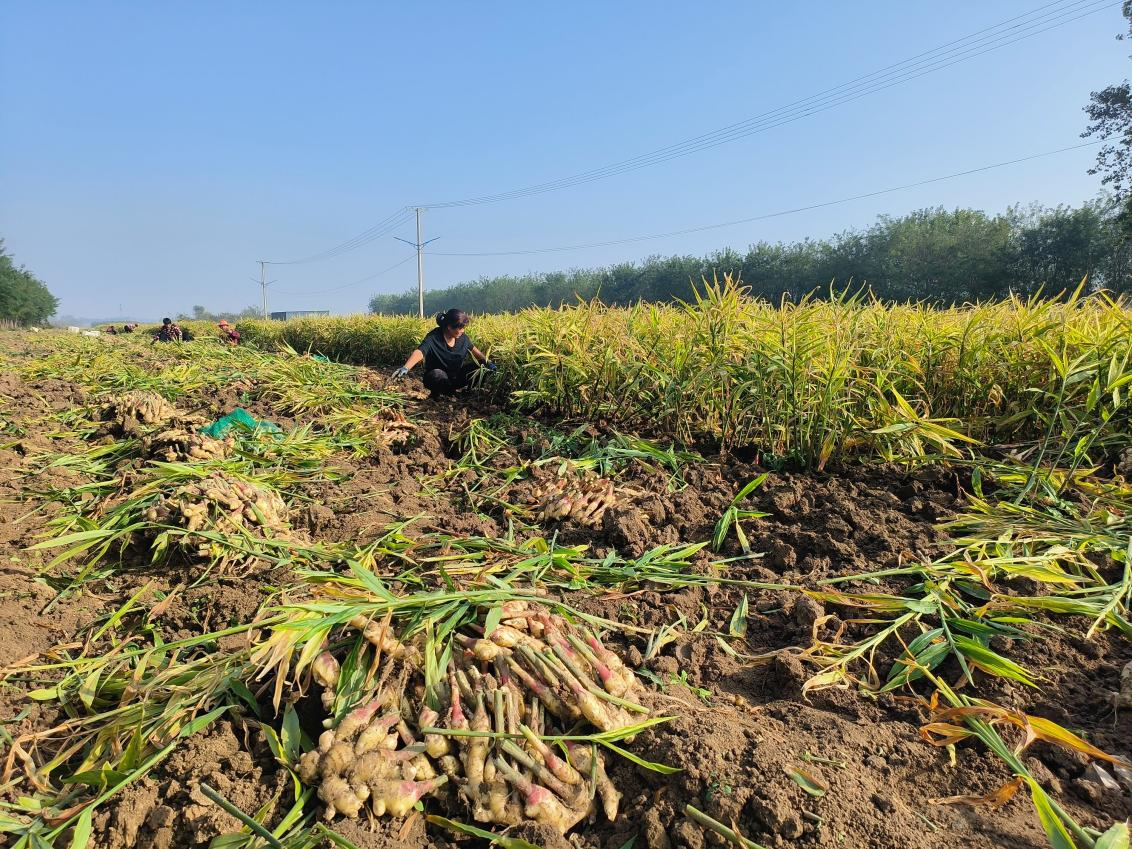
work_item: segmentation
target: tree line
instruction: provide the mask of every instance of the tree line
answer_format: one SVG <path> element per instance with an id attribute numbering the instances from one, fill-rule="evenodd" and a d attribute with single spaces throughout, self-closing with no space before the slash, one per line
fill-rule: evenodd
<path id="1" fill-rule="evenodd" d="M 202 305 L 193 305 L 191 313 L 179 312 L 176 317 L 178 321 L 188 320 L 217 322 L 222 319 L 231 322 L 239 320 L 261 318 L 263 314 L 260 308 L 253 305 L 249 306 L 238 312 L 212 312 Z"/>
<path id="2" fill-rule="evenodd" d="M 867 285 L 881 300 L 920 301 L 947 304 L 1072 289 L 1088 274 L 1092 289 L 1102 288 L 1121 293 L 1132 293 L 1132 216 L 1124 205 L 1106 197 L 1075 207 L 1013 207 L 998 216 L 971 209 L 925 208 L 900 217 L 882 216 L 866 230 L 850 230 L 825 239 L 753 244 L 743 253 L 729 248 L 703 256 L 660 256 L 600 268 L 486 277 L 426 293 L 426 313 L 454 306 L 473 312 L 513 311 L 530 306 L 551 306 L 596 297 L 613 306 L 643 301 L 659 302 L 693 297 L 693 285 L 715 273 L 739 274 L 752 295 L 772 301 L 828 291 L 830 286 Z M 412 290 L 396 295 L 374 295 L 369 304 L 371 313 L 414 314 L 418 295 Z"/>
<path id="3" fill-rule="evenodd" d="M 55 312 L 58 305 L 58 299 L 51 294 L 44 283 L 24 267 L 17 267 L 12 256 L 4 249 L 4 242 L 0 238 L 0 321 L 10 322 L 24 326 L 46 323 Z"/>

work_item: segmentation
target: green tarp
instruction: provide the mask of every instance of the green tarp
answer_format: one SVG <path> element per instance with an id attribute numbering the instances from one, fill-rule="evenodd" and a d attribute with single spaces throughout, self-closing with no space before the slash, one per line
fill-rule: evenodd
<path id="1" fill-rule="evenodd" d="M 258 420 L 242 408 L 237 408 L 230 413 L 219 418 L 211 424 L 201 429 L 202 434 L 217 439 L 223 439 L 233 427 L 239 427 L 250 431 L 258 429 L 267 432 L 281 432 L 279 427 L 274 423 L 264 420 Z"/>

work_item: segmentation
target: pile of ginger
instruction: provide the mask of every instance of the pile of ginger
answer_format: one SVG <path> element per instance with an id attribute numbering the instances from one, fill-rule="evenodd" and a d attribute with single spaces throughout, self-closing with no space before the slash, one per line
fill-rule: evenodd
<path id="1" fill-rule="evenodd" d="M 642 688 L 634 673 L 590 631 L 576 627 L 540 603 L 517 601 L 504 603 L 501 619 L 490 631 L 474 624 L 453 635 L 451 661 L 431 688 L 424 681 L 423 638 L 400 642 L 387 621 L 351 620 L 350 627 L 360 631 L 382 660 L 383 675 L 377 695 L 349 711 L 319 737 L 318 747 L 302 756 L 298 772 L 304 783 L 317 786 L 328 820 L 338 815 L 356 818 L 367 806 L 374 815 L 404 816 L 425 796 L 441 796 L 447 810 L 465 810 L 476 822 L 510 826 L 531 820 L 565 833 L 583 820 L 594 821 L 600 809 L 611 822 L 617 818 L 621 795 L 606 773 L 606 757 L 596 746 L 553 739 L 581 733 L 579 725 L 607 731 L 629 728 L 648 716 L 648 710 L 632 700 Z M 341 668 L 332 653 L 323 651 L 311 667 L 328 714 L 333 714 Z"/>

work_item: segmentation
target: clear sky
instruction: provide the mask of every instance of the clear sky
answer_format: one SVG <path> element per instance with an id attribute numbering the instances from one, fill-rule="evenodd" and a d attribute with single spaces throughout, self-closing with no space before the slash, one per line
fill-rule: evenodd
<path id="1" fill-rule="evenodd" d="M 567 189 L 494 204 L 428 210 L 423 233 L 437 252 L 512 251 L 619 239 L 777 212 L 1077 144 L 1089 92 L 1129 76 L 1128 43 L 1114 40 L 1125 27 L 1117 2 L 867 0 L 863 2 L 589 2 L 550 3 L 210 2 L 177 3 L 10 0 L 0 4 L 0 232 L 9 251 L 60 296 L 62 314 L 161 316 L 203 305 L 215 311 L 259 303 L 258 259 L 291 260 L 334 248 L 406 205 L 485 195 L 553 180 L 636 156 L 756 116 L 1046 5 L 1045 13 L 1101 10 L 1025 40 L 781 126 L 658 165 Z M 483 275 L 594 266 L 656 254 L 696 254 L 757 241 L 818 237 L 926 206 L 969 206 L 997 212 L 1016 202 L 1077 204 L 1098 194 L 1099 180 L 1086 174 L 1095 152 L 1088 148 L 892 194 L 707 232 L 563 253 L 485 257 L 426 256 L 426 286 L 437 287 Z M 271 268 L 271 308 L 362 312 L 371 294 L 415 288 L 415 262 L 353 286 L 349 285 L 410 255 L 408 225 L 327 261 Z"/>

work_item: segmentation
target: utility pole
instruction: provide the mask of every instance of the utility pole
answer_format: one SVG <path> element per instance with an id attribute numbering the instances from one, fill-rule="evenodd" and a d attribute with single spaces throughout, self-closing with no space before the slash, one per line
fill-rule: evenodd
<path id="1" fill-rule="evenodd" d="M 261 285 L 263 308 L 263 318 L 267 320 L 268 316 L 267 281 L 266 280 L 266 261 L 259 261 L 261 268 L 261 276 L 260 281 Z"/>
<path id="2" fill-rule="evenodd" d="M 423 266 L 423 247 L 421 239 L 422 234 L 421 229 L 421 215 L 422 209 L 418 206 L 415 210 L 416 216 L 416 237 L 417 259 L 418 293 L 418 301 L 419 317 L 423 319 L 424 315 L 424 289 Z"/>
<path id="3" fill-rule="evenodd" d="M 416 206 L 416 242 L 410 242 L 399 237 L 393 237 L 412 246 L 416 249 L 417 255 L 418 308 L 419 317 L 424 319 L 424 283 L 423 260 L 423 248 L 438 237 L 422 242 L 421 214 L 425 209 Z"/>
<path id="4" fill-rule="evenodd" d="M 267 261 L 258 261 L 261 267 L 261 276 L 257 281 L 255 277 L 250 278 L 253 282 L 257 282 L 261 285 L 263 317 L 265 319 L 269 318 L 268 309 L 268 295 L 267 297 L 268 286 L 277 281 L 268 281 L 266 278 L 266 266 L 271 263 Z"/>

